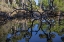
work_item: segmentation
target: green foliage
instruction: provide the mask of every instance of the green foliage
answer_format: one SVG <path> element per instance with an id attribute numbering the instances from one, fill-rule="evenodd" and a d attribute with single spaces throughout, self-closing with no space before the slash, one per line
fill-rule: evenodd
<path id="1" fill-rule="evenodd" d="M 43 0 L 42 3 L 42 5 L 43 3 L 46 8 L 48 5 L 48 0 Z"/>
<path id="2" fill-rule="evenodd" d="M 45 7 L 48 7 L 49 4 L 48 3 L 49 0 L 38 0 L 38 6 L 36 4 L 35 0 L 31 0 L 32 1 L 33 7 L 34 10 L 36 10 L 36 7 L 38 9 L 43 4 Z M 57 8 L 55 10 L 57 10 L 57 11 L 64 11 L 64 0 L 54 0 L 54 5 Z M 16 3 L 14 2 L 12 3 L 12 5 L 10 5 L 10 7 L 18 7 L 19 6 L 20 7 L 19 5 L 20 5 L 20 0 L 16 0 Z M 30 6 L 30 2 L 29 1 L 27 1 L 29 7 Z M 0 5 L 2 2 L 0 2 Z M 13 3 L 15 3 L 14 5 Z M 26 1 L 26 0 L 25 0 Z M 39 7 L 38 6 L 39 6 Z M 30 8 L 29 9 L 30 9 Z"/>
<path id="3" fill-rule="evenodd" d="M 16 3 L 19 4 L 19 0 L 16 0 Z"/>
<path id="4" fill-rule="evenodd" d="M 60 11 L 64 11 L 64 1 L 62 0 L 54 0 L 54 6 L 57 8 L 54 10 Z M 48 3 L 49 0 L 39 0 L 39 6 L 43 4 L 44 4 L 45 7 L 48 7 L 49 4 Z"/>
<path id="5" fill-rule="evenodd" d="M 54 0 L 54 6 L 55 4 L 56 8 L 59 8 L 56 10 L 63 11 L 64 11 L 64 1 L 62 0 Z"/>
<path id="6" fill-rule="evenodd" d="M 18 6 L 18 4 L 12 4 L 12 8 L 13 7 L 17 8 Z"/>
<path id="7" fill-rule="evenodd" d="M 32 0 L 32 4 L 35 5 L 36 5 L 36 2 L 33 0 Z"/>
<path id="8" fill-rule="evenodd" d="M 37 10 L 38 8 L 38 6 L 33 5 L 33 10 Z"/>
<path id="9" fill-rule="evenodd" d="M 36 10 L 40 7 L 37 6 L 35 1 L 33 0 L 31 0 L 31 4 L 29 1 L 27 2 L 29 7 L 27 7 L 30 11 L 31 9 L 30 7 L 31 5 L 32 2 L 32 5 L 33 10 Z"/>

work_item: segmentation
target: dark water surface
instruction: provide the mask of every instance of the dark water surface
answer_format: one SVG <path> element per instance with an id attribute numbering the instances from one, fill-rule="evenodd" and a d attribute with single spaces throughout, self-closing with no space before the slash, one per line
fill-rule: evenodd
<path id="1" fill-rule="evenodd" d="M 40 39 L 39 34 L 44 34 L 43 31 L 39 30 L 38 33 L 36 35 L 36 32 L 32 32 L 32 37 L 27 41 L 32 42 L 47 42 L 47 38 L 41 38 Z M 63 36 L 59 36 L 58 33 L 54 32 L 50 32 L 56 35 L 54 36 L 56 37 L 52 38 L 52 42 L 62 42 L 61 37 Z M 38 24 L 36 24 L 33 28 L 32 30 L 34 30 L 32 31 L 37 31 L 38 29 Z M 22 40 L 17 40 L 17 42 L 27 42 L 25 38 L 20 39 Z M 8 34 L 7 38 L 11 38 L 13 35 L 11 37 L 11 34 Z M 20 32 L 18 32 L 17 34 L 19 37 L 20 33 Z M 28 32 L 30 32 L 31 30 L 32 29 L 29 29 Z M 22 36 L 23 36 L 23 35 L 22 34 Z"/>

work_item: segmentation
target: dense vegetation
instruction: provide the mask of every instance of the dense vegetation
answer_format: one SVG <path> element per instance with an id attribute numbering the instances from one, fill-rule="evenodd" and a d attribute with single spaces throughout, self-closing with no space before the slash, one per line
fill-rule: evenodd
<path id="1" fill-rule="evenodd" d="M 27 8 L 26 6 L 23 6 L 23 4 L 26 4 L 27 5 L 30 6 L 30 2 L 28 0 L 11 0 L 11 1 L 10 0 L 8 1 L 8 0 L 6 0 L 6 1 L 4 0 L 4 1 L 0 0 L 0 5 L 1 7 L 0 7 L 0 11 L 2 9 L 2 7 L 6 7 L 4 10 L 8 10 L 8 8 L 10 8 L 10 10 L 12 9 L 13 10 L 14 8 L 24 8 L 24 7 Z M 33 5 L 33 8 L 35 11 L 36 9 L 43 9 L 41 8 L 43 4 L 45 8 L 48 8 L 49 6 L 48 6 L 50 3 L 49 4 L 50 0 L 38 0 L 38 5 L 37 6 L 35 0 L 31 0 Z M 57 11 L 64 11 L 64 4 L 63 3 L 64 3 L 64 1 L 63 0 L 54 0 L 54 6 L 56 8 Z M 7 8 L 7 7 L 9 7 Z M 4 3 L 3 3 L 4 2 Z M 30 8 L 29 8 L 30 9 Z"/>

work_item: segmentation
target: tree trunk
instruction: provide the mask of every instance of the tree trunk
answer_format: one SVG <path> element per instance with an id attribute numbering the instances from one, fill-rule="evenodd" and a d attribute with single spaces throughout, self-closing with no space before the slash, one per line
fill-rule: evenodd
<path id="1" fill-rule="evenodd" d="M 10 1 L 8 0 L 8 5 L 10 5 Z"/>

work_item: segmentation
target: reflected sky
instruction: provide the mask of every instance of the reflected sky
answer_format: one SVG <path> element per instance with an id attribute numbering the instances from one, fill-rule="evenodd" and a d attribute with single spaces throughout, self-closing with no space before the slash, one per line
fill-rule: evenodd
<path id="1" fill-rule="evenodd" d="M 32 37 L 29 39 L 29 42 L 47 42 L 47 38 L 41 38 L 39 37 L 39 34 L 45 34 L 40 30 L 38 31 L 37 35 L 36 32 L 32 32 Z M 61 40 L 61 36 L 58 35 L 58 33 L 55 32 L 51 32 L 56 35 L 55 38 L 52 38 L 52 42 L 62 42 L 62 40 Z M 33 30 L 37 30 L 38 28 L 37 27 L 39 26 L 37 24 L 33 27 Z M 24 37 L 24 39 L 18 40 L 18 42 L 26 42 Z M 36 34 L 36 35 L 35 34 Z"/>
<path id="2" fill-rule="evenodd" d="M 37 6 L 38 4 L 38 0 L 35 0 L 36 4 Z"/>
<path id="3" fill-rule="evenodd" d="M 32 32 L 32 35 L 30 39 L 29 38 L 29 42 L 47 42 L 47 38 L 40 38 L 39 34 L 40 36 L 40 34 L 44 35 L 44 32 L 40 30 L 39 30 L 36 35 L 36 32 Z M 52 32 L 50 33 L 55 35 L 56 36 L 52 37 L 52 42 L 62 42 L 61 37 L 63 36 L 59 36 L 58 33 L 54 32 Z M 39 25 L 37 24 L 35 24 L 32 29 L 33 31 L 37 31 L 39 29 Z M 21 39 L 16 41 L 19 42 L 27 42 L 26 39 L 26 37 L 24 37 Z M 11 34 L 9 34 L 8 33 L 7 38 L 11 38 Z M 19 36 L 20 34 L 20 32 L 15 33 Z M 29 28 L 28 31 L 29 33 L 31 30 L 31 28 Z M 44 31 L 45 29 L 45 33 L 49 33 L 47 32 L 46 32 L 45 28 Z M 44 21 L 46 20 L 42 21 L 42 22 L 46 22 Z M 12 36 L 14 36 L 13 34 Z M 23 34 L 22 36 L 24 36 Z M 28 37 L 30 37 L 29 35 Z M 18 30 L 19 30 L 19 29 L 18 28 Z M 22 34 L 22 33 L 21 32 L 21 34 Z"/>
<path id="4" fill-rule="evenodd" d="M 39 34 L 44 34 L 39 32 L 41 32 L 40 30 L 36 36 L 34 31 L 33 33 L 34 33 L 32 37 L 31 38 L 30 40 L 29 38 L 29 42 L 47 42 L 47 39 L 45 38 L 41 38 L 40 39 Z M 56 33 L 54 31 L 55 36 L 56 34 L 55 38 L 52 38 L 52 41 L 55 42 L 62 42 L 61 37 L 62 36 L 60 36 Z M 19 42 L 26 42 L 25 39 L 26 38 L 19 40 L 17 41 Z"/>

